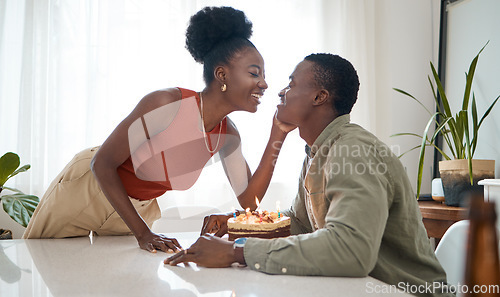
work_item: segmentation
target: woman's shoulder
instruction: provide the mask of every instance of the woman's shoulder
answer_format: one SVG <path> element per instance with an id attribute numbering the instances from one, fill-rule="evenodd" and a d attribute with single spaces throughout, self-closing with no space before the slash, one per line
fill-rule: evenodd
<path id="1" fill-rule="evenodd" d="M 239 138 L 240 137 L 239 132 L 235 124 L 229 117 L 230 116 L 226 116 L 226 134 L 228 134 L 236 136 Z"/>
<path id="2" fill-rule="evenodd" d="M 141 101 L 142 104 L 155 108 L 155 107 L 159 107 L 179 100 L 182 98 L 182 94 L 179 88 L 165 88 L 167 89 L 162 89 L 154 91 L 146 95 Z"/>

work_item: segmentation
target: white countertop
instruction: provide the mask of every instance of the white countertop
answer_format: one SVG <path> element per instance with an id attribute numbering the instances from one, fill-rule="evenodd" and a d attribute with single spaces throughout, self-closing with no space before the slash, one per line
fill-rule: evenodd
<path id="1" fill-rule="evenodd" d="M 218 269 L 201 268 L 191 263 L 190 267 L 179 266 L 173 267 L 164 265 L 163 260 L 169 255 L 162 252 L 154 254 L 140 249 L 132 236 L 98 237 L 91 239 L 87 237 L 63 239 L 0 240 L 0 297 L 19 296 L 65 296 L 145 296 L 149 297 L 160 296 L 222 296 L 226 297 L 237 296 L 263 296 L 267 297 L 292 296 L 411 296 L 400 292 L 381 293 L 389 289 L 388 285 L 370 277 L 362 278 L 309 277 L 269 275 L 244 268 L 235 267 Z M 182 232 L 168 235 L 177 238 L 183 247 L 188 247 L 196 240 L 198 233 Z"/>

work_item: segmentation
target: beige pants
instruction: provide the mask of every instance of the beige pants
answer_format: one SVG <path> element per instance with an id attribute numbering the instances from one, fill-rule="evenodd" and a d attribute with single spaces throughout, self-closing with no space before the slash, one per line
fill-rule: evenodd
<path id="1" fill-rule="evenodd" d="M 42 198 L 34 213 L 22 238 L 59 238 L 81 236 L 86 236 L 92 231 L 99 235 L 127 235 L 132 234 L 130 230 L 113 208 L 101 190 L 90 168 L 90 163 L 98 148 L 96 147 L 79 152 L 73 159 L 53 181 Z M 150 228 L 155 220 L 159 219 L 161 215 L 156 199 L 142 201 L 130 197 L 130 200 L 140 215 Z"/>

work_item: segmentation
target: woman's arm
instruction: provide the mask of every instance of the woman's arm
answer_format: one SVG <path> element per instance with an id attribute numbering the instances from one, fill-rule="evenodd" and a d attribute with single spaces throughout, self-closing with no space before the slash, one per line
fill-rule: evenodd
<path id="1" fill-rule="evenodd" d="M 268 143 L 258 166 L 252 177 L 251 172 L 241 150 L 239 134 L 232 122 L 228 120 L 228 135 L 231 142 L 225 144 L 224 148 L 220 151 L 222 163 L 226 174 L 237 196 L 239 203 L 244 209 L 249 208 L 253 210 L 257 208 L 255 198 L 256 196 L 260 202 L 268 188 L 281 147 L 287 134 L 297 127 L 281 122 L 274 115 L 273 123 Z M 221 236 L 227 233 L 227 219 L 233 214 L 214 214 L 204 218 L 201 234 L 210 233 L 215 233 L 216 236 Z"/>
<path id="2" fill-rule="evenodd" d="M 110 203 L 121 217 L 136 237 L 140 247 L 149 251 L 153 252 L 157 249 L 164 251 L 171 249 L 174 250 L 181 248 L 177 240 L 168 238 L 162 235 L 158 235 L 153 233 L 137 212 L 130 201 L 124 186 L 117 172 L 117 168 L 127 160 L 131 156 L 128 133 L 131 124 L 142 116 L 160 107 L 180 99 L 180 95 L 178 89 L 169 89 L 151 93 L 147 95 L 140 101 L 136 107 L 115 129 L 105 141 L 92 160 L 91 167 L 93 172 L 100 187 Z"/>
<path id="3" fill-rule="evenodd" d="M 253 210 L 257 207 L 255 199 L 257 197 L 260 202 L 266 192 L 273 174 L 274 168 L 283 143 L 288 133 L 296 127 L 281 122 L 275 117 L 273 117 L 273 123 L 269 139 L 259 165 L 252 176 L 251 172 L 241 151 L 241 145 L 239 134 L 236 128 L 232 122 L 228 121 L 228 135 L 234 135 L 237 137 L 231 137 L 233 143 L 226 146 L 221 150 L 221 160 L 225 171 L 238 198 L 239 203 L 244 209 L 249 208 Z"/>

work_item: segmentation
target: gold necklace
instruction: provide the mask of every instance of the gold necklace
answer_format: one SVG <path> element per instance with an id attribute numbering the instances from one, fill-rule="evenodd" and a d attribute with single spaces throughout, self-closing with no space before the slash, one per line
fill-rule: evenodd
<path id="1" fill-rule="evenodd" d="M 205 144 L 208 151 L 209 152 L 212 154 L 216 151 L 219 145 L 220 137 L 221 137 L 222 121 L 219 123 L 219 127 L 220 125 L 217 141 L 217 143 L 214 150 L 211 150 L 208 143 L 207 138 L 207 134 L 205 130 L 204 122 L 203 109 L 203 103 L 202 92 L 200 92 L 200 103 L 201 113 L 202 127 L 204 139 Z"/>

